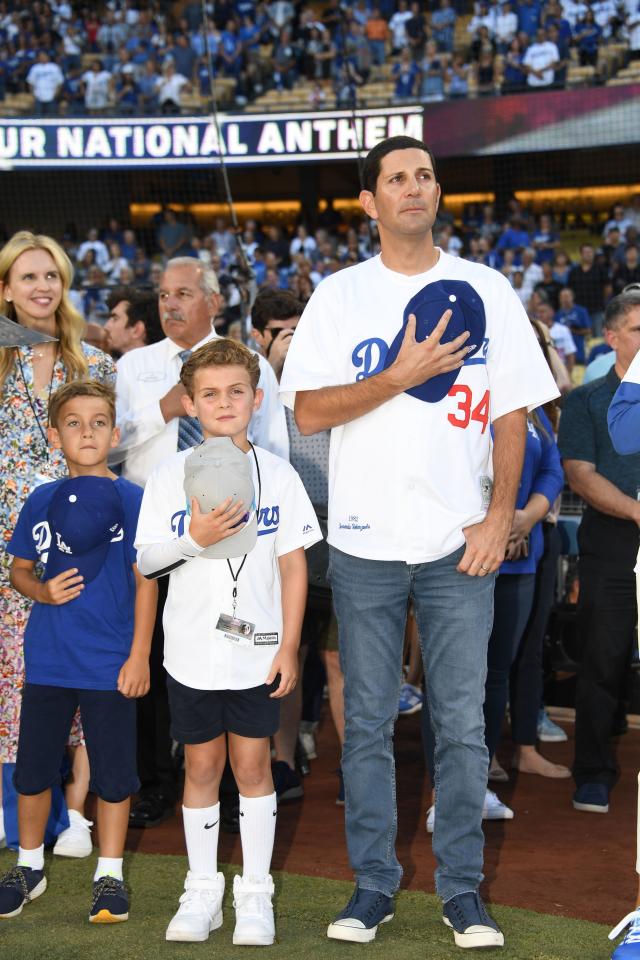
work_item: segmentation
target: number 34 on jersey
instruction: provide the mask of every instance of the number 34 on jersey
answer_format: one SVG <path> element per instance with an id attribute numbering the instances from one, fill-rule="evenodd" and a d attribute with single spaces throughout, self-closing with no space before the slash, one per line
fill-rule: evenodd
<path id="1" fill-rule="evenodd" d="M 455 401 L 455 409 L 447 414 L 448 421 L 456 428 L 467 429 L 473 423 L 480 424 L 480 433 L 484 434 L 489 423 L 490 397 L 490 391 L 486 389 L 480 400 L 476 403 L 471 387 L 461 384 L 454 384 L 447 395 Z"/>

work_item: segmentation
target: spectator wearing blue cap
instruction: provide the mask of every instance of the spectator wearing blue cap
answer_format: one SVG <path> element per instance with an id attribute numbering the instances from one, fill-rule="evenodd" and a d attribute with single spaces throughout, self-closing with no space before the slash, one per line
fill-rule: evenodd
<path id="1" fill-rule="evenodd" d="M 0 879 L 0 917 L 17 917 L 25 905 L 45 892 L 44 835 L 51 799 L 50 789 L 59 777 L 60 762 L 74 715 L 80 707 L 91 772 L 90 788 L 97 794 L 100 849 L 89 913 L 90 923 L 110 923 L 128 920 L 128 897 L 121 873 L 131 794 L 138 790 L 135 748 L 135 699 L 149 690 L 149 654 L 158 588 L 138 574 L 133 546 L 143 490 L 108 470 L 107 455 L 117 443 L 114 389 L 94 381 L 71 381 L 53 395 L 49 412 L 51 442 L 63 450 L 70 476 L 39 485 L 25 501 L 7 551 L 14 556 L 10 581 L 17 591 L 35 601 L 25 633 L 25 672 L 15 784 L 19 797 L 19 852 L 16 866 Z"/>
<path id="2" fill-rule="evenodd" d="M 291 341 L 280 388 L 303 434 L 331 429 L 329 519 L 330 573 L 345 679 L 345 740 L 342 764 L 346 797 L 346 835 L 357 886 L 348 904 L 328 927 L 329 938 L 360 942 L 374 940 L 379 924 L 391 920 L 403 869 L 395 856 L 396 818 L 392 738 L 400 688 L 404 629 L 409 598 L 413 600 L 420 636 L 436 743 L 438 829 L 434 835 L 437 892 L 443 902 L 443 919 L 460 947 L 501 946 L 504 937 L 483 906 L 478 890 L 482 877 L 482 816 L 488 766 L 482 711 L 487 645 L 492 619 L 494 574 L 503 561 L 512 523 L 526 436 L 526 410 L 558 395 L 556 386 L 538 349 L 527 316 L 506 278 L 482 265 L 450 256 L 434 245 L 432 232 L 440 197 L 433 155 L 423 142 L 402 135 L 380 142 L 365 158 L 360 203 L 378 227 L 382 254 L 324 279 L 314 291 Z M 490 422 L 496 437 L 491 446 Z"/>
<path id="3" fill-rule="evenodd" d="M 585 353 L 585 337 L 591 335 L 591 321 L 587 310 L 580 305 L 575 303 L 573 292 L 569 287 L 565 287 L 560 290 L 559 297 L 559 308 L 555 315 L 556 322 L 566 325 L 570 330 L 576 347 L 575 362 L 584 365 L 586 360 Z"/>

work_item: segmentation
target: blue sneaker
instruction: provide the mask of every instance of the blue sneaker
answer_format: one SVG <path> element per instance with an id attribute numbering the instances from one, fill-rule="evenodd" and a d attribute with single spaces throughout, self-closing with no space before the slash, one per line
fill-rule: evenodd
<path id="1" fill-rule="evenodd" d="M 609 789 L 606 784 L 598 783 L 584 783 L 577 788 L 574 794 L 573 801 L 573 805 L 574 809 L 586 812 L 599 813 L 607 813 L 609 810 Z"/>
<path id="2" fill-rule="evenodd" d="M 0 878 L 0 918 L 5 919 L 11 918 L 20 914 L 25 904 L 39 897 L 46 889 L 47 881 L 43 870 L 36 870 L 23 866 L 16 866 Z"/>
<path id="3" fill-rule="evenodd" d="M 393 899 L 378 891 L 373 891 L 356 887 L 355 891 L 346 907 L 329 926 L 327 932 L 328 938 L 361 943 L 371 942 L 375 939 L 378 925 L 390 921 L 394 915 Z"/>
<path id="4" fill-rule="evenodd" d="M 563 742 L 567 741 L 568 737 L 565 731 L 551 719 L 544 708 L 539 710 L 537 725 L 537 738 L 542 742 Z"/>
<path id="5" fill-rule="evenodd" d="M 401 685 L 399 701 L 398 715 L 410 715 L 415 713 L 422 709 L 424 701 L 423 693 L 416 687 L 406 682 Z"/>
<path id="6" fill-rule="evenodd" d="M 612 955 L 611 960 L 640 960 L 640 906 L 635 911 L 629 914 L 613 929 L 609 935 L 609 940 L 614 940 L 622 931 L 626 926 L 630 926 L 622 942 L 617 946 Z"/>
<path id="7" fill-rule="evenodd" d="M 302 782 L 297 772 L 290 767 L 285 761 L 272 761 L 272 773 L 273 781 L 278 803 L 285 801 L 290 801 L 302 798 L 304 794 Z"/>
<path id="8" fill-rule="evenodd" d="M 453 929 L 455 942 L 457 946 L 464 948 L 502 947 L 504 943 L 504 937 L 498 926 L 488 913 L 477 891 L 469 891 L 456 896 L 445 902 L 443 906 L 443 923 Z"/>
<path id="9" fill-rule="evenodd" d="M 89 918 L 91 923 L 116 923 L 128 920 L 128 909 L 129 905 L 127 891 L 122 881 L 110 876 L 103 876 L 93 883 L 93 895 Z"/>

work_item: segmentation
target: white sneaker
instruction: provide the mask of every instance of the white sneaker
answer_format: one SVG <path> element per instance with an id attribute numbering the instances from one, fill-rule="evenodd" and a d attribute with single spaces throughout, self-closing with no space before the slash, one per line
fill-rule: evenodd
<path id="1" fill-rule="evenodd" d="M 500 801 L 496 794 L 493 791 L 487 790 L 483 807 L 482 818 L 485 820 L 505 820 L 514 818 L 514 811 Z M 427 811 L 426 824 L 426 829 L 428 833 L 433 833 L 435 822 L 435 806 L 431 806 Z"/>
<path id="2" fill-rule="evenodd" d="M 433 805 L 427 810 L 426 823 L 426 828 L 427 832 L 431 834 L 434 832 L 435 818 L 435 805 Z"/>
<path id="3" fill-rule="evenodd" d="M 59 834 L 53 849 L 54 855 L 76 858 L 84 858 L 90 856 L 93 850 L 90 828 L 94 823 L 85 819 L 79 811 L 68 809 L 70 826 Z"/>
<path id="4" fill-rule="evenodd" d="M 298 736 L 302 747 L 308 759 L 312 760 L 317 758 L 317 750 L 315 734 L 318 723 L 315 721 L 300 721 Z"/>
<path id="5" fill-rule="evenodd" d="M 485 796 L 485 800 L 483 808 L 483 820 L 509 820 L 514 818 L 514 811 L 499 800 L 496 794 L 492 790 L 487 790 Z"/>
<path id="6" fill-rule="evenodd" d="M 185 891 L 179 899 L 180 907 L 167 927 L 166 940 L 184 942 L 202 942 L 207 940 L 211 932 L 219 928 L 223 924 L 222 902 L 225 884 L 224 875 L 218 872 L 216 876 L 196 874 L 189 871 L 185 881 Z"/>
<path id="7" fill-rule="evenodd" d="M 275 928 L 272 901 L 274 890 L 273 880 L 270 875 L 265 880 L 256 882 L 240 876 L 234 877 L 234 907 L 236 911 L 236 923 L 233 936 L 233 945 L 251 945 L 260 946 L 273 944 L 275 937 Z"/>

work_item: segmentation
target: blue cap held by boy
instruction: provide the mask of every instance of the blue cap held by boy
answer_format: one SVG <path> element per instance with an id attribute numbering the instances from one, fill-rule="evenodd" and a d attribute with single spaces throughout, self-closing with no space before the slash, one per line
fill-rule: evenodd
<path id="1" fill-rule="evenodd" d="M 46 564 L 45 579 L 48 580 L 64 572 L 76 568 L 86 584 L 96 578 L 104 564 L 111 542 L 121 537 L 124 520 L 123 506 L 114 481 L 106 477 L 82 476 L 63 480 L 52 498 L 47 515 L 51 536 L 51 543 Z"/>

